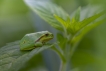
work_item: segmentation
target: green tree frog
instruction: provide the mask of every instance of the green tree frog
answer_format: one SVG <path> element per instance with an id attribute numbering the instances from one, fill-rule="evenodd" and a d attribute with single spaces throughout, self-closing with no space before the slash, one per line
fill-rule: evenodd
<path id="1" fill-rule="evenodd" d="M 27 34 L 21 39 L 20 44 L 20 50 L 31 50 L 37 47 L 40 47 L 44 45 L 45 43 L 53 38 L 53 34 L 47 31 L 43 31 L 39 32 Z"/>

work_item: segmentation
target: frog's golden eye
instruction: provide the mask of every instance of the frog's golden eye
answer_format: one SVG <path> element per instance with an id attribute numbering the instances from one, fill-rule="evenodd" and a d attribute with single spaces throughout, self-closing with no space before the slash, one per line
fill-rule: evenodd
<path id="1" fill-rule="evenodd" d="M 27 42 L 24 40 L 23 43 L 24 44 Z"/>
<path id="2" fill-rule="evenodd" d="M 48 32 L 46 35 L 45 33 L 45 36 L 49 36 Z"/>
<path id="3" fill-rule="evenodd" d="M 24 40 L 23 45 L 25 42 Z"/>

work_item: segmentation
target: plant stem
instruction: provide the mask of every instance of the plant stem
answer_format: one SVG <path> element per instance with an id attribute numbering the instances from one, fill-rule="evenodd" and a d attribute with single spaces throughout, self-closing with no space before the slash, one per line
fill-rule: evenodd
<path id="1" fill-rule="evenodd" d="M 67 62 L 63 62 L 61 59 L 60 67 L 59 71 L 66 71 L 67 68 L 66 63 Z"/>
<path id="2" fill-rule="evenodd" d="M 66 55 L 65 59 L 66 59 L 65 63 L 61 58 L 60 68 L 59 71 L 68 71 L 68 66 L 70 61 L 70 57 L 69 54 L 70 48 L 69 47 L 71 46 L 67 45 L 67 50 L 68 48 Z"/>

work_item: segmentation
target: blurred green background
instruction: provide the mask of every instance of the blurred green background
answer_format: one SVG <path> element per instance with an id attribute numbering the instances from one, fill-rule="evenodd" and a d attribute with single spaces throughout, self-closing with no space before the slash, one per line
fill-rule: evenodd
<path id="1" fill-rule="evenodd" d="M 13 42 L 17 40 L 20 40 L 25 34 L 34 32 L 43 30 L 47 30 L 52 31 L 55 35 L 57 31 L 50 26 L 37 15 L 31 10 L 27 7 L 23 0 L 0 0 L 0 47 L 1 47 L 7 44 L 5 43 Z M 76 69 L 72 71 L 106 71 L 106 31 L 105 33 L 106 27 L 106 23 L 105 23 L 103 24 L 92 30 L 92 31 L 85 35 L 80 44 L 79 44 L 77 49 L 75 53 L 72 58 L 72 64 Z M 46 51 L 45 51 L 39 55 L 38 55 L 39 59 L 38 59 L 35 58 L 37 58 L 37 56 L 34 58 L 30 61 L 29 62 L 28 65 L 25 66 L 22 71 L 24 70 L 27 71 L 34 71 L 33 69 L 31 70 L 29 68 L 34 68 L 34 66 L 32 67 L 29 65 L 30 64 L 34 62 L 37 62 L 39 60 L 35 67 L 36 66 L 41 63 L 39 62 L 42 61 L 40 66 L 42 68 L 37 68 L 40 69 L 45 68 L 42 70 L 46 71 L 45 67 L 42 67 L 41 65 L 45 66 L 49 69 L 46 70 L 52 71 L 56 71 L 58 70 L 59 60 L 58 56 L 53 52 L 49 50 L 48 50 Z M 90 8 L 95 5 L 96 6 L 100 5 L 101 3 L 104 7 L 106 5 L 105 0 L 50 0 L 53 2 L 61 6 L 62 6 L 63 9 L 70 14 L 76 10 L 80 5 L 82 8 L 88 6 L 92 6 L 88 8 Z M 91 8 L 89 13 L 88 10 L 89 9 L 84 9 L 84 11 L 82 11 L 82 17 L 83 15 L 83 14 L 92 15 L 96 11 L 94 7 L 92 10 Z M 43 71 L 41 70 L 36 70 L 39 71 Z M 37 59 L 35 61 L 33 59 L 35 59 Z M 51 52 L 51 56 L 50 54 Z M 42 56 L 43 54 L 43 58 Z M 43 61 L 43 65 L 42 63 Z M 27 70 L 25 69 L 27 68 Z M 93 65 L 90 65 L 91 64 Z"/>
<path id="2" fill-rule="evenodd" d="M 2 46 L 9 42 L 12 42 L 20 39 L 27 33 L 34 32 L 34 29 L 32 25 L 29 17 L 28 16 L 28 9 L 22 0 L 0 0 L 0 46 Z"/>

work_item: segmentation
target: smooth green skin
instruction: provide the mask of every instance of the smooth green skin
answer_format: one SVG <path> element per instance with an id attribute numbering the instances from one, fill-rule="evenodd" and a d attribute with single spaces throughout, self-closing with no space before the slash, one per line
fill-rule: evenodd
<path id="1" fill-rule="evenodd" d="M 20 44 L 20 50 L 31 50 L 37 47 L 41 47 L 41 46 L 45 45 L 45 43 L 53 38 L 53 34 L 47 31 L 42 31 L 40 32 L 39 32 L 27 34 L 21 39 Z"/>

